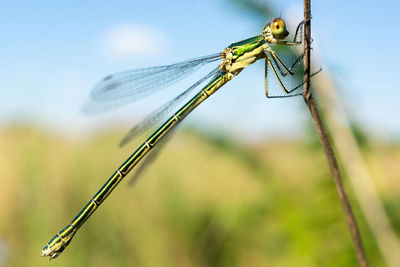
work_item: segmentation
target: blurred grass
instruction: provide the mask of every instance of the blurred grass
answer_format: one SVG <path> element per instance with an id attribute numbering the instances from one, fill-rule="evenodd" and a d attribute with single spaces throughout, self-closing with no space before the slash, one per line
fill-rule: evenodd
<path id="1" fill-rule="evenodd" d="M 73 266 L 191 266 L 356 266 L 356 260 L 346 223 L 322 151 L 313 142 L 280 140 L 244 146 L 226 137 L 201 133 L 195 130 L 181 131 L 174 136 L 157 158 L 130 188 L 124 181 L 77 234 L 71 244 L 59 258 L 50 262 L 40 257 L 40 251 L 53 235 L 69 222 L 111 174 L 125 159 L 136 146 L 117 149 L 122 132 L 103 132 L 87 138 L 77 139 L 61 137 L 30 125 L 14 125 L 0 131 L 0 265 L 9 266 Z M 394 224 L 399 229 L 400 200 L 399 173 L 400 147 L 393 145 L 374 144 L 379 153 L 366 148 L 366 157 L 372 172 L 378 178 L 376 182 Z M 355 205 L 371 266 L 384 266 L 372 237 Z"/>

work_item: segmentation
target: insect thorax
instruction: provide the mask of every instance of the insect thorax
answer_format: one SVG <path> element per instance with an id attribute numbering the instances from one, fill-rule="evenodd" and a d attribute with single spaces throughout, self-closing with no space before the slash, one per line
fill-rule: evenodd
<path id="1" fill-rule="evenodd" d="M 271 28 L 268 24 L 268 26 L 266 26 L 261 35 L 264 41 L 268 43 L 276 43 L 277 41 L 273 35 L 272 32 Z"/>

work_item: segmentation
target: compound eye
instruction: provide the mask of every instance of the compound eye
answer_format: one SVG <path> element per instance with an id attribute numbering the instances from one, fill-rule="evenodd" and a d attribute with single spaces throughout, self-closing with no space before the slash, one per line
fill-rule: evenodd
<path id="1" fill-rule="evenodd" d="M 275 18 L 271 23 L 271 30 L 274 37 L 278 39 L 282 39 L 286 37 L 289 34 L 286 29 L 286 25 L 283 19 L 279 18 Z"/>

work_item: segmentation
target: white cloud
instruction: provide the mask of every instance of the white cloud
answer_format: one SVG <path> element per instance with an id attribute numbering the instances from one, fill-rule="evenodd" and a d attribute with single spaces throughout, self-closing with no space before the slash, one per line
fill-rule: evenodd
<path id="1" fill-rule="evenodd" d="M 156 29 L 143 25 L 126 23 L 115 26 L 106 32 L 104 40 L 104 45 L 106 53 L 114 57 L 120 58 L 146 56 L 156 56 L 161 53 L 163 47 L 165 47 L 167 42 L 165 35 Z"/>

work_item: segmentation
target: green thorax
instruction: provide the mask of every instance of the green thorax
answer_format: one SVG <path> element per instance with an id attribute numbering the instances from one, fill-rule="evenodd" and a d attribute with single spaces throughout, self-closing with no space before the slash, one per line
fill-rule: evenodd
<path id="1" fill-rule="evenodd" d="M 233 60 L 234 60 L 246 53 L 250 52 L 262 45 L 264 42 L 261 35 L 259 35 L 234 43 L 233 43 L 227 48 L 231 48 L 233 51 Z"/>

